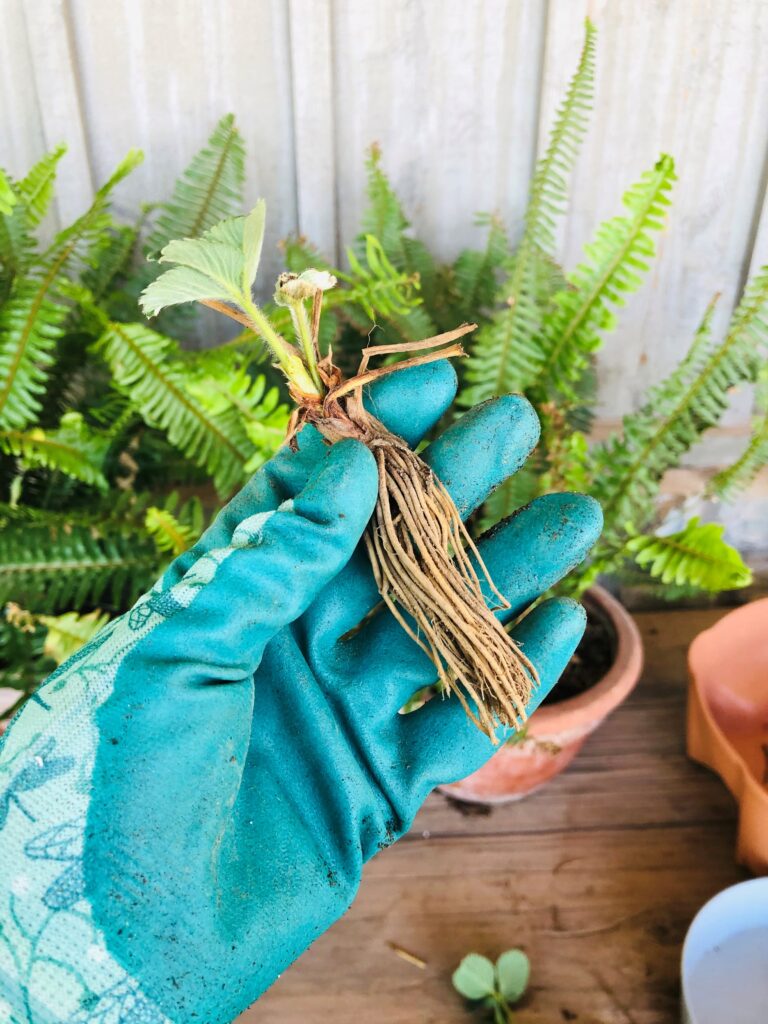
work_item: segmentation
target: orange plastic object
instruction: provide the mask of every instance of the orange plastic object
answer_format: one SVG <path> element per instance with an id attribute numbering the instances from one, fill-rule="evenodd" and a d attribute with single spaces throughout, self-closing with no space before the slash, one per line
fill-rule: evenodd
<path id="1" fill-rule="evenodd" d="M 695 638 L 689 650 L 688 662 L 690 679 L 687 724 L 687 749 L 690 757 L 716 771 L 739 803 L 740 810 L 736 858 L 756 874 L 768 874 L 768 599 L 762 599 L 733 611 Z"/>

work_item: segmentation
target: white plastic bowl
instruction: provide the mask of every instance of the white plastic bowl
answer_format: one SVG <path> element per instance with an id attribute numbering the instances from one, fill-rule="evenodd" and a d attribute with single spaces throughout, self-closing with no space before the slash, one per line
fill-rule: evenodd
<path id="1" fill-rule="evenodd" d="M 721 892 L 704 905 L 690 925 L 683 948 L 681 969 L 682 975 L 683 1024 L 766 1024 L 768 1020 L 768 877 L 743 882 Z"/>

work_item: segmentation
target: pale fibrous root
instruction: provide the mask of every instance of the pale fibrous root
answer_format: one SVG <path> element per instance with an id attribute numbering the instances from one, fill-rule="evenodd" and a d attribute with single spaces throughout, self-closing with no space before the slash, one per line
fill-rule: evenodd
<path id="1" fill-rule="evenodd" d="M 455 694 L 470 719 L 495 742 L 499 723 L 519 729 L 526 720 L 526 710 L 539 680 L 535 667 L 509 635 L 493 611 L 510 607 L 495 585 L 449 493 L 424 461 L 400 438 L 390 432 L 363 407 L 362 387 L 384 374 L 427 361 L 464 354 L 460 345 L 450 344 L 475 326 L 468 325 L 416 344 L 371 346 L 365 350 L 357 376 L 344 381 L 329 355 L 319 366 L 328 391 L 321 403 L 302 401 L 293 429 L 311 421 L 330 442 L 353 436 L 367 444 L 377 461 L 380 493 L 364 540 L 379 593 L 394 617 L 434 664 L 445 694 Z M 433 350 L 424 355 L 377 370 L 368 370 L 369 357 L 417 349 Z M 489 608 L 487 597 L 497 604 Z"/>

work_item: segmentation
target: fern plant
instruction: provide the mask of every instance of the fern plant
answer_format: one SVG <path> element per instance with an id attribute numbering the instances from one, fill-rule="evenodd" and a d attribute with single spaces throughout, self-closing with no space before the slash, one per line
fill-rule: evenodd
<path id="1" fill-rule="evenodd" d="M 637 565 L 648 568 L 651 575 L 665 584 L 690 585 L 712 591 L 746 586 L 750 579 L 750 574 L 736 551 L 722 541 L 724 526 L 715 523 L 702 524 L 698 517 L 693 517 L 683 530 L 659 536 L 631 536 L 625 543 L 626 550 L 632 554 Z"/>
<path id="2" fill-rule="evenodd" d="M 0 684 L 26 692 L 111 616 L 121 613 L 151 584 L 166 563 L 196 541 L 217 504 L 234 492 L 284 440 L 289 411 L 276 377 L 249 331 L 216 348 L 192 350 L 182 342 L 197 329 L 191 311 L 173 310 L 149 323 L 138 310 L 137 295 L 159 273 L 157 264 L 148 260 L 172 238 L 200 236 L 241 208 L 245 166 L 244 144 L 232 117 L 226 115 L 179 178 L 168 200 L 145 207 L 137 224 L 118 223 L 109 209 L 115 188 L 140 163 L 141 153 L 131 153 L 96 193 L 91 208 L 44 246 L 38 232 L 50 205 L 64 148 L 57 147 L 18 181 L 0 171 L 0 608 Z M 405 317 L 420 304 L 415 279 L 392 264 L 377 237 L 365 239 L 359 258 L 352 253 L 338 301 L 362 324 L 370 316 Z"/>
<path id="3" fill-rule="evenodd" d="M 554 258 L 557 220 L 568 208 L 568 179 L 584 135 L 593 98 L 596 51 L 595 27 L 587 20 L 582 51 L 532 179 L 529 204 L 515 245 L 498 217 L 484 217 L 488 238 L 484 249 L 463 251 L 451 265 L 440 265 L 412 234 L 406 215 L 383 170 L 380 151 L 375 147 L 368 157 L 368 206 L 362 232 L 374 232 L 392 265 L 419 280 L 422 303 L 414 319 L 385 313 L 375 319 L 383 333 L 411 340 L 470 318 L 480 326 L 468 345 L 470 359 L 460 366 L 460 407 L 513 391 L 525 392 L 536 408 L 543 427 L 540 444 L 526 467 L 492 495 L 476 518 L 478 530 L 485 529 L 542 493 L 570 488 L 592 494 L 604 506 L 605 530 L 588 564 L 570 578 L 568 588 L 580 595 L 600 574 L 620 573 L 630 565 L 663 584 L 710 592 L 744 586 L 751 576 L 740 557 L 723 539 L 722 530 L 693 521 L 675 535 L 657 520 L 656 500 L 663 478 L 722 416 L 734 387 L 761 379 L 753 434 L 740 459 L 710 480 L 708 494 L 731 500 L 768 460 L 768 266 L 748 284 L 724 338 L 712 336 L 712 302 L 685 358 L 677 368 L 649 392 L 639 410 L 626 416 L 620 431 L 597 445 L 587 442 L 596 398 L 594 355 L 614 328 L 626 296 L 640 288 L 655 254 L 655 240 L 668 215 L 675 176 L 674 159 L 663 153 L 624 195 L 622 212 L 598 227 L 579 265 L 571 271 L 560 268 Z M 354 353 L 360 347 L 359 313 L 339 305 L 333 343 Z M 296 239 L 286 246 L 289 263 L 297 271 L 318 260 L 313 248 Z"/>

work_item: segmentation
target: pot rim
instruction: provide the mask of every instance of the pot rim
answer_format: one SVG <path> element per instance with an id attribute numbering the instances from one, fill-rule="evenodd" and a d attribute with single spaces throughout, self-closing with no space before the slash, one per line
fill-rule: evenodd
<path id="1" fill-rule="evenodd" d="M 531 719 L 531 734 L 550 733 L 553 728 L 560 730 L 576 727 L 593 718 L 596 704 L 604 705 L 595 721 L 595 726 L 628 695 L 636 684 L 642 671 L 644 659 L 642 639 L 634 619 L 619 601 L 602 586 L 594 584 L 586 593 L 608 616 L 616 632 L 617 644 L 614 660 L 608 672 L 587 691 L 559 702 L 537 708 Z"/>

